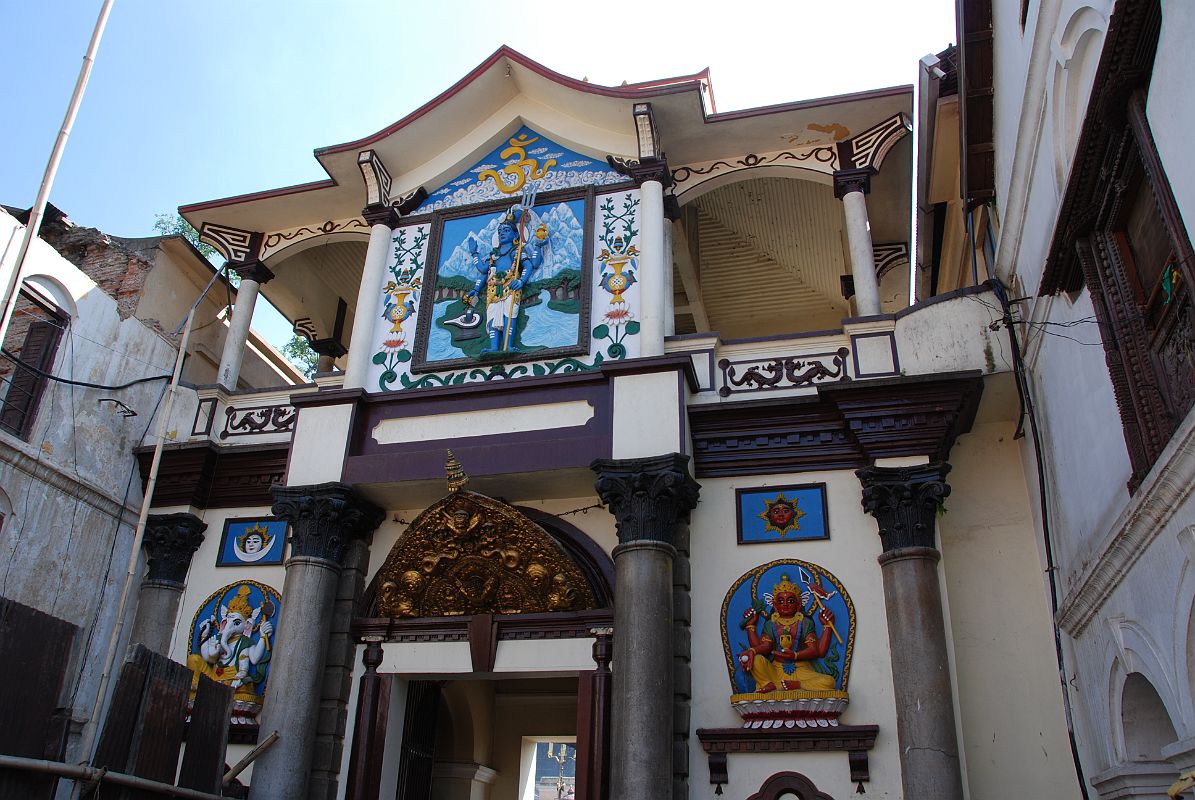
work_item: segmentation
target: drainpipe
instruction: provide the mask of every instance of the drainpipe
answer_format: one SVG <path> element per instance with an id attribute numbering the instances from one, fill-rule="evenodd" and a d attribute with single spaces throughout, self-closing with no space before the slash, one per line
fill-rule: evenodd
<path id="1" fill-rule="evenodd" d="M 929 187 L 932 171 L 937 106 L 939 97 L 940 80 L 945 74 L 938 66 L 940 62 L 936 55 L 930 54 L 920 59 L 917 88 L 917 113 L 914 134 L 916 144 L 915 201 L 914 235 L 916 240 L 914 264 L 909 277 L 909 305 L 915 305 L 921 293 L 920 288 L 921 276 L 930 266 L 932 250 L 933 210 L 929 203 Z"/>

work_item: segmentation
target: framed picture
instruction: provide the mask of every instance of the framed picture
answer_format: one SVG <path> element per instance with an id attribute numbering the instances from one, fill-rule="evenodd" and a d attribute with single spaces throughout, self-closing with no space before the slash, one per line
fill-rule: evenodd
<path id="1" fill-rule="evenodd" d="M 740 544 L 829 539 L 828 514 L 825 483 L 742 489 L 736 489 L 737 539 Z"/>
<path id="2" fill-rule="evenodd" d="M 585 354 L 589 351 L 589 304 L 594 195 L 591 189 L 556 191 L 543 198 L 512 196 L 506 200 L 437 214 L 430 239 L 427 266 L 420 292 L 421 304 L 432 313 L 419 312 L 412 372 L 423 372 Z"/>
<path id="3" fill-rule="evenodd" d="M 287 522 L 269 517 L 252 517 L 248 518 L 231 518 L 225 521 L 216 566 L 278 565 L 282 563 L 287 529 Z"/>

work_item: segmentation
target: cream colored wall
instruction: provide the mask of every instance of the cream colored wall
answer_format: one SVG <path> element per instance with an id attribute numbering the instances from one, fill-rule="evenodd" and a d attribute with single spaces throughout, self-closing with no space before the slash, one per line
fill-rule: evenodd
<path id="1" fill-rule="evenodd" d="M 995 800 L 1009 797 L 1065 799 L 1079 797 L 1067 736 L 1044 574 L 1017 443 L 1013 439 L 1013 422 L 977 423 L 972 432 L 959 438 L 949 456 L 953 467 L 946 480 L 953 489 L 938 524 L 954 657 L 956 693 L 971 800 Z"/>
<path id="2" fill-rule="evenodd" d="M 295 428 L 288 465 L 287 485 L 308 485 L 341 480 L 353 405 L 347 404 L 313 407 L 300 409 Z"/>
<path id="3" fill-rule="evenodd" d="M 888 637 L 879 564 L 880 543 L 874 520 L 862 512 L 860 483 L 850 470 L 701 480 L 701 498 L 692 518 L 692 669 L 693 691 L 690 748 L 690 796 L 709 797 L 707 758 L 694 732 L 699 728 L 739 727 L 743 723 L 728 702 L 731 690 L 721 636 L 721 609 L 728 588 L 740 575 L 771 560 L 791 558 L 814 562 L 841 579 L 856 608 L 856 641 L 849 679 L 850 704 L 840 720 L 842 724 L 878 724 L 881 732 L 869 757 L 871 781 L 865 786 L 868 798 L 901 798 L 901 783 Z M 830 540 L 742 545 L 736 543 L 735 488 L 826 482 Z M 771 774 L 791 769 L 809 777 L 819 789 L 834 797 L 852 797 L 856 786 L 851 782 L 845 753 L 805 753 L 797 754 L 732 754 L 728 760 L 730 782 L 724 789 L 726 798 L 744 798 L 754 793 Z"/>
<path id="4" fill-rule="evenodd" d="M 518 695 L 514 696 L 498 694 L 495 698 L 495 719 L 491 767 L 498 772 L 497 778 L 492 788 L 489 800 L 517 800 L 523 737 L 575 736 L 576 732 L 576 697 L 547 696 L 537 697 Z"/>
<path id="5" fill-rule="evenodd" d="M 189 509 L 208 525 L 202 544 L 193 557 L 175 626 L 169 653 L 174 660 L 186 663 L 192 619 L 205 600 L 214 592 L 229 584 L 249 579 L 267 585 L 281 593 L 284 576 L 284 565 L 215 567 L 225 520 L 240 517 L 270 517 L 269 506 L 259 506 L 227 509 Z M 279 618 L 274 625 L 280 635 L 282 626 Z M 285 597 L 281 605 L 285 611 Z M 157 508 L 153 513 L 164 513 Z"/>

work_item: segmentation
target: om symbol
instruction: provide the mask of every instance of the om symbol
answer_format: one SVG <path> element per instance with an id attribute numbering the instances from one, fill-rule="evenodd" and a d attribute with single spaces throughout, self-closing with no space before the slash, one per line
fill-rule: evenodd
<path id="1" fill-rule="evenodd" d="M 537 159 L 526 156 L 526 147 L 539 140 L 539 137 L 528 137 L 525 133 L 509 139 L 509 146 L 500 153 L 500 158 L 507 159 L 515 155 L 520 159 L 507 165 L 500 171 L 512 179 L 514 183 L 510 183 L 495 170 L 489 169 L 479 172 L 478 183 L 482 183 L 491 177 L 499 191 L 508 195 L 520 192 L 528 179 L 537 180 L 544 177 L 550 167 L 558 162 L 554 159 L 547 159 L 541 167 Z"/>

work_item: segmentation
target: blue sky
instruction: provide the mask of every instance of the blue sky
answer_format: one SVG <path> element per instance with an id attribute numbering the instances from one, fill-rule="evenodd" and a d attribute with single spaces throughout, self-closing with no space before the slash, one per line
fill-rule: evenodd
<path id="1" fill-rule="evenodd" d="M 324 178 L 311 150 L 366 135 L 398 119 L 455 82 L 504 42 L 562 74 L 613 85 L 694 72 L 709 65 L 720 111 L 915 82 L 918 58 L 954 42 L 953 0 L 859 0 L 851 4 L 788 2 L 681 2 L 524 3 L 272 0 L 116 0 L 76 124 L 49 199 L 78 223 L 123 236 L 151 235 L 155 213 L 170 212 L 182 204 Z M 0 66 L 5 77 L 5 123 L 0 127 L 0 204 L 31 206 L 102 0 L 47 0 L 6 3 L 0 28 Z"/>

